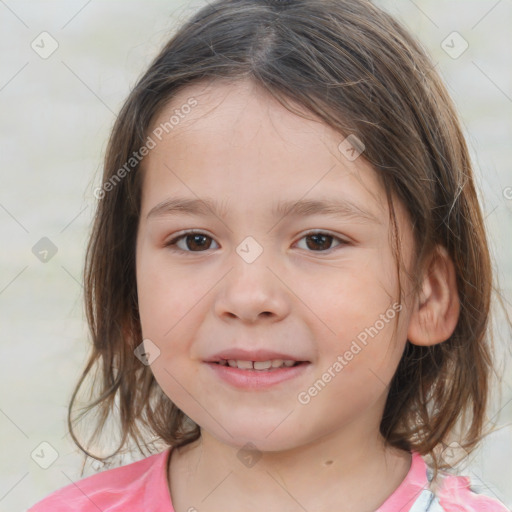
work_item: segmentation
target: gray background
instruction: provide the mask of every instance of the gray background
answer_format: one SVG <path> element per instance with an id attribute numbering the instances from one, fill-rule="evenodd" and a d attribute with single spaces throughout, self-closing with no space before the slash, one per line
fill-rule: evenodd
<path id="1" fill-rule="evenodd" d="M 174 27 L 205 2 L 169 0 L 135 1 L 32 1 L 0 0 L 0 39 L 2 62 L 0 69 L 0 224 L 2 247 L 0 254 L 0 313 L 2 361 L 0 376 L 0 427 L 1 435 L 0 482 L 0 511 L 23 510 L 51 492 L 78 479 L 82 459 L 66 432 L 66 410 L 72 389 L 85 361 L 88 349 L 87 331 L 82 310 L 82 267 L 87 235 L 96 201 L 92 192 L 100 182 L 101 161 L 112 124 L 124 98 Z M 502 297 L 510 302 L 512 283 L 512 201 L 503 194 L 512 184 L 512 116 L 512 0 L 416 0 L 382 0 L 378 3 L 397 15 L 421 41 L 437 63 L 460 112 L 474 159 Z M 486 482 L 485 492 L 498 497 L 512 507 L 512 377 L 510 367 L 510 335 L 498 310 L 496 324 L 499 371 L 503 373 L 502 397 L 497 387 L 489 413 L 502 427 L 489 436 L 463 469 L 477 483 Z M 442 42 L 456 30 L 470 46 L 456 60 L 442 49 Z M 31 250 L 44 236 L 51 240 L 58 252 L 44 263 Z M 45 30 L 58 44 L 57 50 L 45 60 L 30 46 L 34 39 L 40 53 L 51 49 L 50 36 L 39 36 Z M 59 457 L 45 470 L 34 461 L 49 462 L 53 449 Z M 448 42 L 456 52 L 464 42 L 451 35 Z M 94 473 L 94 467 L 87 467 L 86 475 Z M 510 316 L 512 308 L 505 304 Z"/>

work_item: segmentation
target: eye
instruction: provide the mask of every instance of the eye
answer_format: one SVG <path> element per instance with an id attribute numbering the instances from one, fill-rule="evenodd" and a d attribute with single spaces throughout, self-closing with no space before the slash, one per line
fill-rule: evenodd
<path id="1" fill-rule="evenodd" d="M 190 232 L 183 233 L 179 236 L 169 241 L 165 246 L 170 248 L 175 251 L 194 252 L 203 252 L 210 248 L 211 242 L 213 239 L 209 236 L 201 232 L 193 231 L 188 231 Z"/>
<path id="2" fill-rule="evenodd" d="M 174 238 L 164 245 L 174 251 L 191 252 L 203 252 L 211 248 L 212 237 L 204 233 L 196 231 L 191 231 L 180 234 L 180 236 Z M 331 249 L 333 241 L 337 241 L 340 246 L 348 243 L 345 240 L 325 232 L 317 231 L 307 233 L 298 241 L 306 240 L 306 249 L 315 252 L 326 252 Z"/>
<path id="3" fill-rule="evenodd" d="M 332 248 L 331 245 L 333 241 L 339 241 L 338 245 L 348 244 L 345 240 L 344 240 L 331 234 L 319 231 L 314 231 L 306 234 L 299 240 L 306 240 L 306 248 L 315 252 L 326 252 Z"/>

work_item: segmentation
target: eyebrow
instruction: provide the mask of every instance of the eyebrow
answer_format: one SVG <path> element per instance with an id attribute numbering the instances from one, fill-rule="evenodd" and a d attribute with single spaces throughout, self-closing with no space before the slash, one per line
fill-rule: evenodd
<path id="1" fill-rule="evenodd" d="M 273 206 L 272 214 L 277 217 L 291 216 L 304 217 L 309 215 L 322 214 L 330 215 L 341 218 L 357 219 L 361 221 L 382 224 L 376 215 L 362 208 L 348 199 L 336 198 L 327 199 L 309 200 L 305 199 L 280 201 Z M 195 215 L 207 217 L 213 215 L 223 218 L 225 214 L 222 208 L 214 199 L 206 197 L 202 199 L 197 199 L 181 197 L 176 197 L 164 200 L 151 209 L 145 219 L 170 215 Z"/>

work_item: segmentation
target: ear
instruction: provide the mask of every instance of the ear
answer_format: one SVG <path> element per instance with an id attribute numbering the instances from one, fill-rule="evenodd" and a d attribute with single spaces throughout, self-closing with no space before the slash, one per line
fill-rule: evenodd
<path id="1" fill-rule="evenodd" d="M 458 321 L 460 309 L 460 303 L 457 286 L 455 269 L 452 259 L 445 248 L 438 245 L 433 251 L 426 265 L 419 294 L 414 301 L 408 329 L 408 339 L 412 344 L 425 346 L 434 345 L 447 340 L 452 334 Z"/>

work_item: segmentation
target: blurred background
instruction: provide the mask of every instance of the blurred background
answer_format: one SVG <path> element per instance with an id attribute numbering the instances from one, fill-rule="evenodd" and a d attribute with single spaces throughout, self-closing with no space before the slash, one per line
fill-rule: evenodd
<path id="1" fill-rule="evenodd" d="M 71 393 L 90 349 L 82 304 L 82 269 L 87 237 L 96 201 L 92 191 L 100 184 L 102 159 L 111 127 L 126 96 L 175 27 L 206 2 L 202 1 L 160 0 L 90 0 L 44 1 L 0 0 L 0 39 L 2 62 L 0 69 L 0 225 L 2 244 L 0 254 L 0 312 L 2 367 L 0 374 L 0 512 L 24 510 L 51 492 L 81 478 L 82 457 L 67 433 L 66 412 Z M 381 0 L 377 3 L 394 14 L 412 31 L 432 56 L 459 110 L 473 157 L 497 272 L 498 292 L 511 316 L 512 275 L 512 0 Z M 503 378 L 501 389 L 496 386 L 489 415 L 499 426 L 464 465 L 464 472 L 488 494 L 497 497 L 512 508 L 512 385 L 510 330 L 506 330 L 503 313 L 497 308 L 495 324 L 497 358 Z M 86 466 L 85 477 L 99 468 Z"/>

